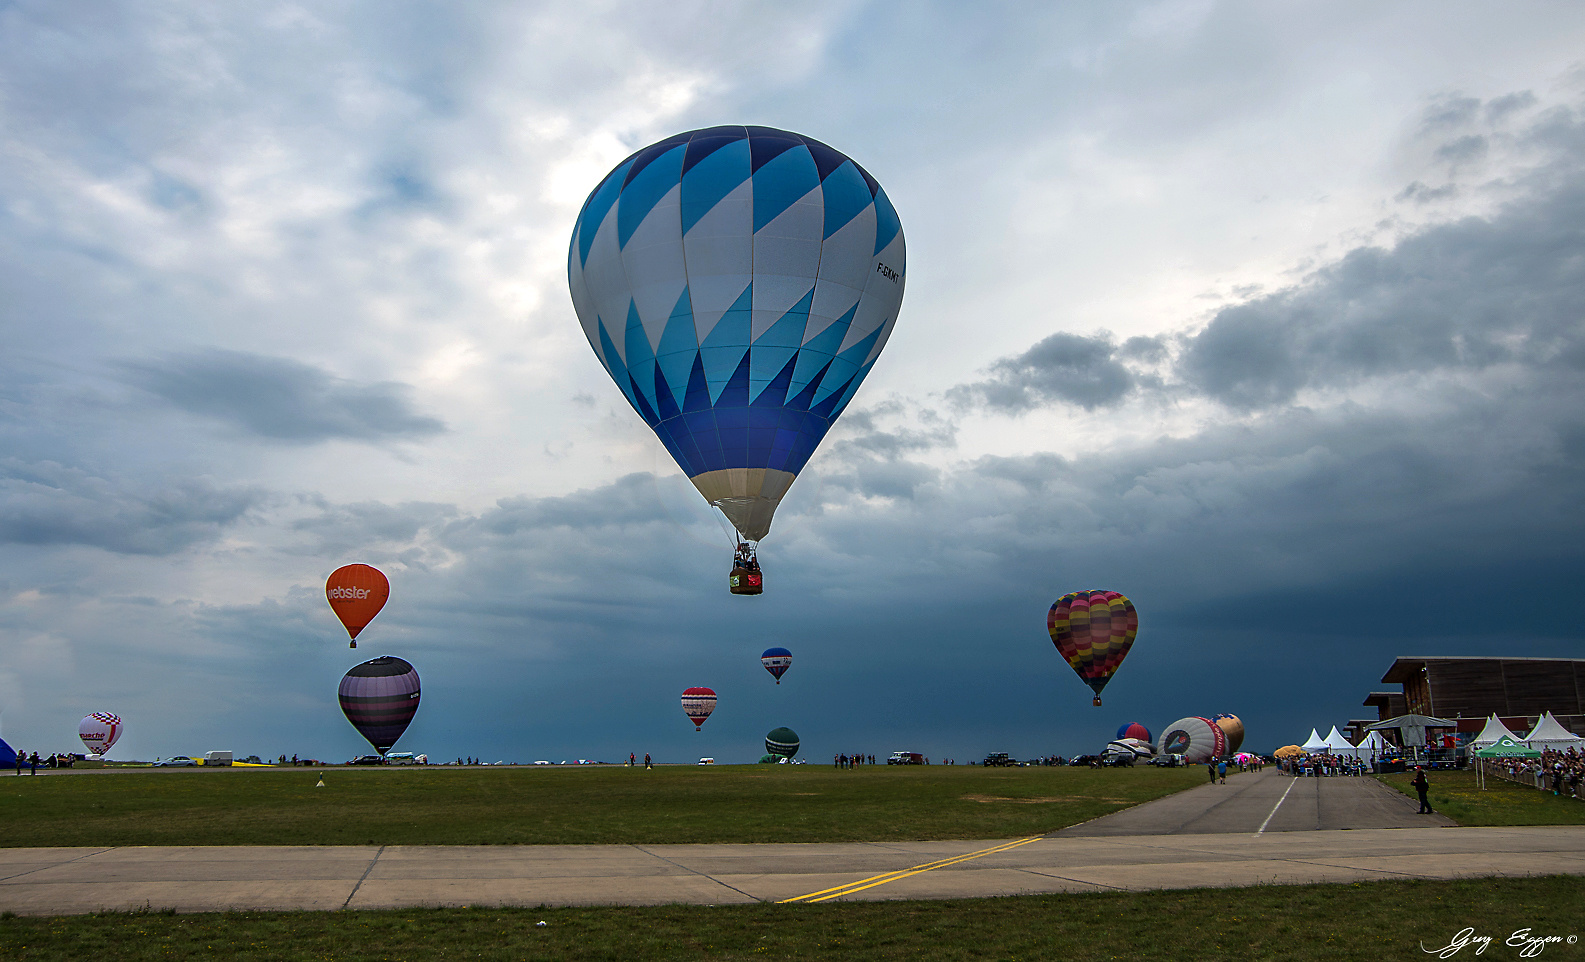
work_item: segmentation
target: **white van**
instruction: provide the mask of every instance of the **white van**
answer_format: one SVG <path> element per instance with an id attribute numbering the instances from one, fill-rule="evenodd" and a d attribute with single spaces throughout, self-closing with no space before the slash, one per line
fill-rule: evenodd
<path id="1" fill-rule="evenodd" d="M 211 751 L 204 753 L 202 764 L 206 766 L 231 766 L 233 763 L 233 755 L 232 751 Z"/>

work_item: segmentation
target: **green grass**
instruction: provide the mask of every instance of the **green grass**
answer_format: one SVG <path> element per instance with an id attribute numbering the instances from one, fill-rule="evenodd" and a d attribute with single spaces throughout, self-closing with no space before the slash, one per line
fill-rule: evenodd
<path id="1" fill-rule="evenodd" d="M 0 846 L 76 846 L 274 844 L 525 844 L 869 841 L 1002 838 L 1045 833 L 1202 783 L 1199 769 L 982 768 L 973 766 L 883 767 L 844 771 L 818 766 L 679 766 L 658 768 L 445 769 L 324 769 L 325 788 L 316 788 L 319 769 L 118 772 L 0 777 Z"/>
<path id="2" fill-rule="evenodd" d="M 1382 960 L 1434 958 L 1421 948 L 1441 948 L 1466 926 L 1495 940 L 1481 958 L 1518 958 L 1520 949 L 1502 944 L 1516 930 L 1529 927 L 1534 935 L 1585 936 L 1585 878 L 1547 877 L 1450 881 L 1400 881 L 1238 889 L 1032 896 L 974 900 L 847 903 L 826 905 L 676 906 L 621 908 L 441 909 L 341 913 L 109 914 L 63 918 L 0 918 L 0 957 L 9 960 L 343 960 L 642 960 L 863 959 L 894 960 L 1164 960 L 1179 959 Z M 1545 945 L 1542 959 L 1578 959 L 1582 945 Z M 1474 945 L 1460 955 L 1476 959 Z"/>
<path id="3" fill-rule="evenodd" d="M 1428 798 L 1434 810 L 1466 826 L 1585 825 L 1585 802 L 1567 797 L 1554 797 L 1551 793 L 1489 777 L 1486 790 L 1478 789 L 1475 773 L 1470 771 L 1446 772 L 1428 772 L 1431 783 Z M 1412 772 L 1377 777 L 1411 798 L 1418 798 L 1410 783 Z"/>

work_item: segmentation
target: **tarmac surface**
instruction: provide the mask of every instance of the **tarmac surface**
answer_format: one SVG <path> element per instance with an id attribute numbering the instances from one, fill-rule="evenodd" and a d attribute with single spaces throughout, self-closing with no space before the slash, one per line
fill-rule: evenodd
<path id="1" fill-rule="evenodd" d="M 0 848 L 0 911 L 49 916 L 118 909 L 233 910 L 325 910 L 478 905 L 716 904 L 844 899 L 927 899 L 1106 890 L 1137 890 L 1419 878 L 1585 874 L 1585 826 L 1494 828 L 1399 827 L 1448 824 L 1437 816 L 1415 816 L 1414 803 L 1368 778 L 1294 779 L 1270 772 L 1240 775 L 1043 837 L 989 841 L 719 845 L 192 847 Z"/>

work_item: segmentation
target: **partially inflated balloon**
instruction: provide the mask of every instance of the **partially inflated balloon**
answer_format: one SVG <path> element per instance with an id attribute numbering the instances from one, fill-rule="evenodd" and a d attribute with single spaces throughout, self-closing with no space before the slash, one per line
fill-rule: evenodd
<path id="1" fill-rule="evenodd" d="M 1218 714 L 1212 716 L 1213 722 L 1225 732 L 1228 744 L 1226 749 L 1230 752 L 1237 752 L 1241 746 L 1245 734 L 1244 725 L 1238 716 L 1230 714 Z"/>
<path id="2" fill-rule="evenodd" d="M 1146 742 L 1154 742 L 1153 737 L 1149 730 L 1142 724 L 1136 722 L 1132 723 L 1126 723 L 1117 730 L 1116 739 L 1129 738 L 1136 739 Z"/>
<path id="3" fill-rule="evenodd" d="M 1202 763 L 1222 757 L 1228 751 L 1225 732 L 1208 718 L 1192 716 L 1173 722 L 1163 733 L 1158 750 L 1160 754 L 1171 754 L 1182 755 L 1185 761 L 1191 763 Z"/>
<path id="4" fill-rule="evenodd" d="M 716 707 L 717 699 L 716 693 L 712 689 L 704 687 L 693 687 L 685 690 L 681 699 L 683 709 L 689 718 L 696 726 L 696 731 L 701 729 L 702 725 Z"/>
<path id="5" fill-rule="evenodd" d="M 419 676 L 413 666 L 401 658 L 383 656 L 353 667 L 341 680 L 338 693 L 341 708 L 348 719 L 381 755 L 385 754 L 403 734 L 416 713 L 420 700 L 420 685 Z"/>
<path id="6" fill-rule="evenodd" d="M 796 754 L 800 746 L 799 736 L 791 729 L 784 727 L 780 727 L 773 730 L 766 735 L 765 742 L 766 751 L 771 754 L 790 758 Z"/>
<path id="7" fill-rule="evenodd" d="M 779 501 L 866 377 L 893 329 L 905 284 L 904 240 L 897 214 L 879 184 L 847 156 L 809 137 L 768 127 L 723 126 L 681 133 L 644 148 L 619 164 L 591 193 L 577 219 L 569 250 L 569 281 L 574 306 L 593 349 L 622 392 L 708 502 L 719 508 L 746 540 L 765 537 Z"/>
<path id="8" fill-rule="evenodd" d="M 1101 705 L 1100 694 L 1126 656 L 1134 641 L 1138 630 L 1138 617 L 1132 602 L 1118 592 L 1101 590 L 1071 592 L 1054 603 L 1048 613 L 1048 631 L 1054 644 L 1073 669 L 1095 692 L 1094 705 Z"/>
<path id="9" fill-rule="evenodd" d="M 761 661 L 764 668 L 775 677 L 778 686 L 781 677 L 789 669 L 792 659 L 791 653 L 786 648 L 774 647 L 766 650 L 762 655 Z"/>
<path id="10" fill-rule="evenodd" d="M 79 736 L 92 755 L 101 756 L 111 748 L 122 734 L 123 726 L 121 719 L 117 715 L 106 712 L 99 712 L 84 717 L 79 724 Z"/>
<path id="11" fill-rule="evenodd" d="M 326 597 L 333 610 L 348 631 L 352 643 L 348 646 L 356 649 L 356 638 L 385 605 L 389 595 L 389 583 L 385 575 L 374 567 L 364 564 L 350 564 L 337 569 L 328 578 L 326 584 Z"/>

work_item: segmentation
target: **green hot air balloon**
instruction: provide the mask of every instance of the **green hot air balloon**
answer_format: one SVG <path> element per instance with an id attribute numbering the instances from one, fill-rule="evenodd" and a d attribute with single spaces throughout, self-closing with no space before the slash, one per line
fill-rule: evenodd
<path id="1" fill-rule="evenodd" d="M 798 752 L 800 745 L 799 736 L 792 730 L 785 727 L 779 727 L 768 733 L 765 739 L 765 747 L 767 752 L 771 754 L 790 758 Z"/>

